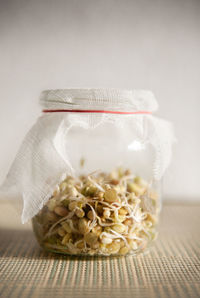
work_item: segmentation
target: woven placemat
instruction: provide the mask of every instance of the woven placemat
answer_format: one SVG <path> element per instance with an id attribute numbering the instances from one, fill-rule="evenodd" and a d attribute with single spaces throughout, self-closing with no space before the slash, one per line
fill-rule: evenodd
<path id="1" fill-rule="evenodd" d="M 147 254 L 143 255 L 114 258 L 87 257 L 77 258 L 67 257 L 44 252 L 38 246 L 31 230 L 20 229 L 20 225 L 15 227 L 15 229 L 0 229 L 0 297 L 46 297 L 50 298 L 61 297 L 110 297 L 125 297 L 160 297 L 178 297 L 182 298 L 187 297 L 200 297 L 200 205 L 173 205 L 164 205 L 161 218 L 160 236 Z"/>

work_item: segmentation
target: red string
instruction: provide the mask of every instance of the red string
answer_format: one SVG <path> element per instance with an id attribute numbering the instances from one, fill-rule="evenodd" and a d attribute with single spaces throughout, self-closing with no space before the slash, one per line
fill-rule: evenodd
<path id="1" fill-rule="evenodd" d="M 51 110 L 43 110 L 44 113 L 48 113 L 61 112 L 66 112 L 83 113 L 99 113 L 116 114 L 127 114 L 125 115 L 134 114 L 151 114 L 151 112 L 147 111 L 141 111 L 129 112 L 115 111 L 99 110 L 71 110 L 63 109 L 53 110 L 49 109 Z"/>

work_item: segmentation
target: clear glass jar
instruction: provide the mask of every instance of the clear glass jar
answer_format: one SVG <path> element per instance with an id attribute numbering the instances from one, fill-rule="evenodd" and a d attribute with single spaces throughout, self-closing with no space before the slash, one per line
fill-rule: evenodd
<path id="1" fill-rule="evenodd" d="M 66 89 L 64 90 L 48 90 L 43 92 L 40 99 L 43 110 L 43 114 L 27 134 L 23 143 L 1 189 L 6 194 L 22 195 L 23 200 L 22 223 L 32 219 L 33 228 L 39 244 L 46 250 L 60 253 L 76 255 L 101 255 L 105 256 L 116 255 L 136 254 L 145 250 L 156 237 L 161 203 L 160 181 L 170 161 L 171 155 L 171 149 L 174 138 L 171 124 L 166 121 L 151 115 L 157 108 L 157 103 L 152 93 L 148 91 L 105 89 Z"/>
<path id="2" fill-rule="evenodd" d="M 150 109 L 143 111 L 131 106 L 131 102 L 126 102 L 122 91 L 117 91 L 118 99 L 112 94 L 113 90 L 108 90 L 102 95 L 103 101 L 95 94 L 85 94 L 86 90 L 79 90 L 79 94 L 74 96 L 73 101 L 79 106 L 74 108 L 71 102 L 65 104 L 65 110 L 52 100 L 53 108 L 47 106 L 44 112 L 62 115 L 65 119 L 71 117 L 73 122 L 66 134 L 61 134 L 64 139 L 65 154 L 70 162 L 71 173 L 67 173 L 57 185 L 44 206 L 32 220 L 33 228 L 38 241 L 43 248 L 55 252 L 67 254 L 90 255 L 101 255 L 105 256 L 114 255 L 136 254 L 145 250 L 156 237 L 159 217 L 161 195 L 160 190 L 160 182 L 154 178 L 153 170 L 155 151 L 151 143 L 145 136 L 149 129 L 147 119 L 152 117 Z M 49 103 L 48 99 L 49 93 L 42 95 L 42 103 Z M 77 104 L 82 96 L 84 103 Z"/>

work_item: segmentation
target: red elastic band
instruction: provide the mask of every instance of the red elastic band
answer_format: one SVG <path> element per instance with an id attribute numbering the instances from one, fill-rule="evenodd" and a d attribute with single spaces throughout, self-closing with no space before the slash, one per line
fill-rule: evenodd
<path id="1" fill-rule="evenodd" d="M 151 112 L 147 111 L 141 111 L 129 112 L 115 111 L 99 110 L 71 110 L 63 109 L 60 109 L 56 110 L 43 110 L 44 113 L 62 112 L 66 112 L 81 113 L 99 113 L 116 114 L 127 114 L 125 115 L 132 114 L 151 114 Z"/>

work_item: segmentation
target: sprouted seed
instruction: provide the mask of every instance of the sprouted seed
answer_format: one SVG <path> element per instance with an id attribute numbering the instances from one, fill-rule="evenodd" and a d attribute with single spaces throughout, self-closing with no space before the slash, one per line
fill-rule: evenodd
<path id="1" fill-rule="evenodd" d="M 82 158 L 80 160 L 80 167 L 83 168 L 85 164 L 85 160 L 86 159 Z"/>
<path id="2" fill-rule="evenodd" d="M 138 176 L 134 176 L 129 170 L 124 170 L 121 168 L 113 171 L 107 174 L 99 171 L 85 176 L 75 177 L 67 176 L 64 181 L 55 187 L 55 190 L 47 203 L 32 220 L 34 230 L 39 242 L 45 249 L 66 254 L 85 255 L 118 255 L 135 254 L 144 250 L 150 242 L 156 238 L 156 228 L 158 221 L 159 208 L 158 195 L 145 180 Z"/>

